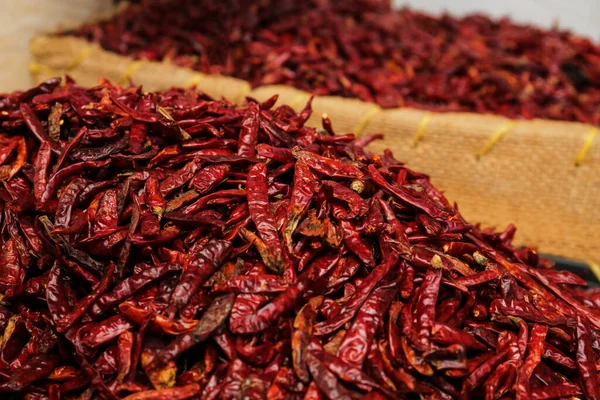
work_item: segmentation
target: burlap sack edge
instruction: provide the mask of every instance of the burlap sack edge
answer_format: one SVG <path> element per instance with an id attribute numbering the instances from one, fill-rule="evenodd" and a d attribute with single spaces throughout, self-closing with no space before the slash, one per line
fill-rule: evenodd
<path id="1" fill-rule="evenodd" d="M 30 67 L 33 83 L 37 84 L 50 77 L 68 74 L 76 79 L 81 85 L 95 85 L 100 76 L 117 83 L 126 84 L 130 81 L 142 85 L 148 90 L 162 90 L 172 87 L 187 87 L 199 84 L 206 93 L 216 98 L 226 98 L 236 103 L 243 103 L 247 96 L 263 101 L 275 94 L 279 95 L 278 104 L 287 104 L 300 111 L 312 94 L 296 88 L 284 85 L 266 85 L 252 89 L 249 83 L 241 79 L 220 75 L 208 75 L 167 62 L 141 61 L 104 50 L 98 45 L 77 37 L 65 36 L 42 35 L 34 38 L 30 45 L 33 61 Z M 312 126 L 319 126 L 322 115 L 326 114 L 336 123 L 339 131 L 352 132 L 357 135 L 373 133 L 373 120 L 384 118 L 389 114 L 398 114 L 402 118 L 410 114 L 419 117 L 419 127 L 414 133 L 413 142 L 420 142 L 431 120 L 443 121 L 460 119 L 468 123 L 479 120 L 489 122 L 490 137 L 475 154 L 484 156 L 505 134 L 516 126 L 538 125 L 554 131 L 560 125 L 560 131 L 575 131 L 580 133 L 580 146 L 572 158 L 574 163 L 583 163 L 588 156 L 596 129 L 596 126 L 575 122 L 538 119 L 526 120 L 515 120 L 495 115 L 464 112 L 434 112 L 407 108 L 383 109 L 373 103 L 364 102 L 358 99 L 335 96 L 313 96 L 312 107 L 314 112 L 309 122 Z"/>
<path id="2" fill-rule="evenodd" d="M 596 264 L 600 261 L 600 247 L 596 243 L 600 227 L 600 151 L 597 127 L 580 123 L 543 120 L 513 120 L 500 116 L 469 113 L 440 113 L 411 109 L 382 109 L 374 104 L 354 99 L 331 96 L 315 96 L 312 103 L 313 113 L 308 124 L 319 127 L 323 113 L 331 118 L 337 133 L 353 132 L 358 135 L 384 133 L 387 140 L 373 146 L 378 152 L 389 146 L 414 168 L 431 172 L 434 182 L 444 187 L 449 198 L 460 198 L 463 212 L 470 219 L 501 228 L 500 224 L 515 220 L 520 229 L 517 243 L 539 246 L 542 251 Z M 76 37 L 44 35 L 31 40 L 31 50 L 33 61 L 30 70 L 35 84 L 57 75 L 69 74 L 82 85 L 95 85 L 99 76 L 121 84 L 132 81 L 150 91 L 196 85 L 214 98 L 227 98 L 236 103 L 243 103 L 247 96 L 263 101 L 276 93 L 280 96 L 277 104 L 287 104 L 298 110 L 304 107 L 311 94 L 286 85 L 270 85 L 252 89 L 248 82 L 227 76 L 207 75 L 166 62 L 139 61 L 104 50 L 98 45 Z M 572 195 L 555 207 L 547 206 L 562 193 L 544 196 L 549 179 L 578 181 L 581 197 Z M 524 193 L 518 188 L 498 189 L 497 197 L 490 189 L 496 190 L 501 182 L 514 180 L 515 176 L 506 174 L 531 175 Z M 539 218 L 556 218 L 557 230 L 539 223 Z M 530 218 L 520 217 L 519 210 L 533 210 L 544 209 Z M 564 218 L 557 217 L 563 209 L 572 208 L 577 220 L 574 224 L 570 213 Z M 509 204 L 517 194 L 520 200 L 517 204 Z M 472 187 L 475 182 L 479 182 L 477 190 Z M 591 229 L 580 228 L 587 223 Z M 540 165 L 548 165 L 546 172 Z M 584 206 L 578 204 L 583 197 Z"/>

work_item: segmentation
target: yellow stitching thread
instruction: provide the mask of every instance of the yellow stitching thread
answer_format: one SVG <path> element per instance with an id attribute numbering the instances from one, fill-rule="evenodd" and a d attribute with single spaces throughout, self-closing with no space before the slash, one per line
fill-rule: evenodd
<path id="1" fill-rule="evenodd" d="M 510 130 L 517 124 L 513 121 L 508 121 L 496 131 L 488 142 L 476 153 L 477 157 L 480 157 L 488 153 L 499 140 Z"/>
<path id="2" fill-rule="evenodd" d="M 200 81 L 204 79 L 204 77 L 203 75 L 195 74 L 192 78 L 188 80 L 188 82 L 183 86 L 187 87 L 191 87 L 200 83 Z"/>
<path id="3" fill-rule="evenodd" d="M 54 74 L 53 70 L 49 66 L 42 64 L 32 62 L 28 65 L 28 69 L 30 73 L 41 73 Z"/>
<path id="4" fill-rule="evenodd" d="M 135 72 L 144 65 L 145 61 L 133 61 L 132 63 L 127 66 L 127 67 L 122 73 L 120 77 L 120 81 L 119 81 L 121 85 L 126 84 Z"/>
<path id="5" fill-rule="evenodd" d="M 417 144 L 421 141 L 424 136 L 425 132 L 425 130 L 427 126 L 433 117 L 433 113 L 427 113 L 422 119 L 418 126 L 417 131 L 413 139 L 413 146 L 417 147 Z"/>
<path id="6" fill-rule="evenodd" d="M 588 262 L 589 267 L 593 274 L 594 274 L 598 281 L 600 281 L 600 265 L 593 262 Z"/>
<path id="7" fill-rule="evenodd" d="M 69 70 L 76 68 L 84 59 L 90 56 L 93 50 L 93 46 L 86 46 L 73 57 L 66 69 Z"/>
<path id="8" fill-rule="evenodd" d="M 310 97 L 310 95 L 306 93 L 301 93 L 296 96 L 289 102 L 289 106 L 294 109 L 298 106 L 303 103 L 306 103 Z"/>
<path id="9" fill-rule="evenodd" d="M 359 122 L 355 129 L 352 131 L 354 132 L 356 136 L 360 136 L 366 127 L 369 121 L 377 114 L 381 111 L 380 107 L 376 105 L 374 105 L 364 116 Z"/>
<path id="10" fill-rule="evenodd" d="M 587 156 L 588 153 L 592 146 L 593 142 L 595 138 L 598 133 L 598 128 L 592 127 L 589 131 L 584 141 L 584 145 L 583 146 L 576 157 L 575 162 L 577 166 L 581 165 Z"/>

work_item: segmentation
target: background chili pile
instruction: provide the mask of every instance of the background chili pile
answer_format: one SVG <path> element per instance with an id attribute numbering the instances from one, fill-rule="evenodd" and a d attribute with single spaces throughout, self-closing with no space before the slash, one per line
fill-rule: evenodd
<path id="1" fill-rule="evenodd" d="M 275 108 L 276 97 L 260 104 L 251 100 L 243 108 L 211 99 L 194 89 L 147 93 L 137 88 L 121 88 L 106 82 L 89 90 L 56 78 L 26 92 L 0 96 L 0 294 L 0 390 L 29 399 L 183 399 L 195 396 L 205 399 L 334 399 L 415 397 L 438 399 L 511 396 L 538 399 L 578 396 L 599 399 L 600 291 L 589 289 L 579 276 L 556 269 L 532 249 L 515 250 L 510 244 L 515 228 L 496 233 L 469 225 L 424 175 L 410 170 L 389 153 L 373 155 L 362 147 L 377 137 L 354 138 L 352 134 L 334 135 L 331 121 L 324 117 L 321 131 L 303 126 L 311 112 L 310 102 L 300 114 L 285 105 Z"/>
<path id="2" fill-rule="evenodd" d="M 404 106 L 442 111 L 468 111 L 494 113 L 516 118 L 539 118 L 600 123 L 600 47 L 589 40 L 561 30 L 546 30 L 516 24 L 507 19 L 493 20 L 481 15 L 458 18 L 450 16 L 434 17 L 407 9 L 393 10 L 385 0 L 329 1 L 264 0 L 260 1 L 219 0 L 185 1 L 147 1 L 132 5 L 109 21 L 86 25 L 71 33 L 98 43 L 108 50 L 146 60 L 166 60 L 207 73 L 229 75 L 248 80 L 253 85 L 286 84 L 318 94 L 354 97 L 389 108 Z"/>

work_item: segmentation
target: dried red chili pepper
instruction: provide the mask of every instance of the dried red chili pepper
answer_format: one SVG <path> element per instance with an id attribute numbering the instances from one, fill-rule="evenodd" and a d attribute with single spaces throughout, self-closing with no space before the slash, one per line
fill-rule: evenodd
<path id="1" fill-rule="evenodd" d="M 537 324 L 535 324 L 531 332 L 531 337 L 529 342 L 527 345 L 529 352 L 525 361 L 518 374 L 515 385 L 516 398 L 530 398 L 530 382 L 529 382 L 534 370 L 540 362 L 544 346 L 544 342 L 548 327 Z"/>
<path id="2" fill-rule="evenodd" d="M 576 332 L 577 344 L 576 361 L 580 373 L 583 392 L 589 399 L 600 399 L 600 383 L 597 370 L 591 335 L 591 329 L 587 320 L 583 317 L 578 317 Z"/>
<path id="3" fill-rule="evenodd" d="M 247 184 L 248 208 L 257 230 L 270 253 L 268 259 L 271 260 L 270 267 L 276 270 L 282 271 L 282 247 L 272 214 L 270 213 L 267 189 L 267 166 L 263 163 L 259 163 L 252 166 L 248 172 Z"/>
<path id="4" fill-rule="evenodd" d="M 325 118 L 326 135 L 304 125 L 311 105 L 298 114 L 286 106 L 256 104 L 238 108 L 225 101 L 214 101 L 195 89 L 143 94 L 138 88 L 121 88 L 106 82 L 87 90 L 69 81 L 62 87 L 49 82 L 34 90 L 44 95 L 38 103 L 15 94 L 0 98 L 1 142 L 9 146 L 4 161 L 12 170 L 20 142 L 28 144 L 21 167 L 0 186 L 0 332 L 0 390 L 27 398 L 128 398 L 339 398 L 395 398 L 409 396 L 432 398 L 596 396 L 598 346 L 600 313 L 595 291 L 588 291 L 579 277 L 556 270 L 532 250 L 515 250 L 510 244 L 514 226 L 500 235 L 469 225 L 424 176 L 409 170 L 389 153 L 382 157 L 370 154 L 349 136 L 335 137 L 332 123 Z M 59 135 L 47 118 L 60 107 L 62 124 Z M 135 140 L 131 141 L 131 124 L 139 124 Z M 20 104 L 30 117 L 29 126 L 23 119 Z M 40 102 L 49 97 L 54 106 Z"/>
<path id="5" fill-rule="evenodd" d="M 97 43 L 108 50 L 142 60 L 167 61 L 205 73 L 230 75 L 249 81 L 254 87 L 273 84 L 287 84 L 316 94 L 358 98 L 388 108 L 405 106 L 438 111 L 463 111 L 495 113 L 514 118 L 539 118 L 577 121 L 595 124 L 600 123 L 600 113 L 597 106 L 600 100 L 600 49 L 596 43 L 567 31 L 515 24 L 508 19 L 492 19 L 479 14 L 459 18 L 449 15 L 433 16 L 405 8 L 394 9 L 391 2 L 380 0 L 331 3 L 313 0 L 299 2 L 257 1 L 186 1 L 146 2 L 131 5 L 109 19 L 68 32 Z M 310 106 L 293 120 L 272 122 L 262 118 L 262 112 L 270 110 L 274 103 L 273 97 L 248 113 L 245 132 L 239 136 L 253 146 L 257 110 L 261 112 L 261 125 L 266 134 L 275 135 L 277 127 L 302 127 Z M 130 107 L 120 107 L 128 116 Z M 38 98 L 49 97 L 43 93 Z"/>

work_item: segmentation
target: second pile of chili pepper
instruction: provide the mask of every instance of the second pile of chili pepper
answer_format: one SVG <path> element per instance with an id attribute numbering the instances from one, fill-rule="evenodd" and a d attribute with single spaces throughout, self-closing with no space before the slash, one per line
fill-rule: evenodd
<path id="1" fill-rule="evenodd" d="M 483 15 L 471 15 L 459 18 L 451 15 L 434 16 L 409 9 L 393 9 L 389 0 L 328 1 L 324 0 L 194 0 L 160 1 L 149 0 L 127 7 L 108 20 L 84 25 L 76 30 L 67 32 L 100 44 L 105 49 L 142 60 L 168 61 L 209 74 L 224 74 L 247 80 L 254 86 L 285 84 L 319 95 L 351 97 L 378 104 L 384 108 L 408 107 L 438 111 L 459 111 L 500 114 L 513 118 L 539 118 L 600 124 L 600 46 L 587 38 L 560 29 L 545 29 L 516 23 L 507 18 L 493 19 Z"/>

